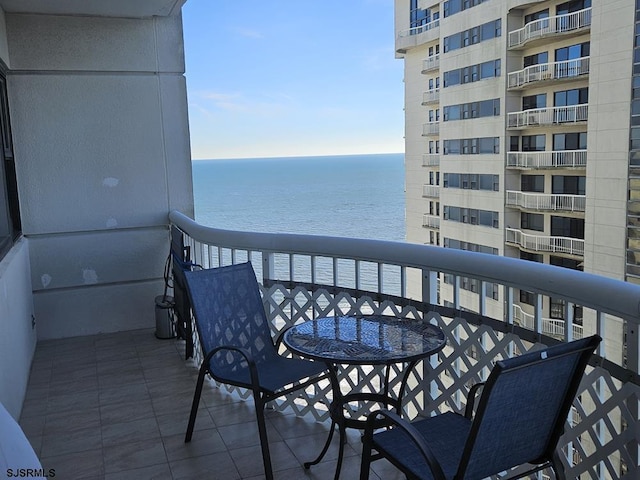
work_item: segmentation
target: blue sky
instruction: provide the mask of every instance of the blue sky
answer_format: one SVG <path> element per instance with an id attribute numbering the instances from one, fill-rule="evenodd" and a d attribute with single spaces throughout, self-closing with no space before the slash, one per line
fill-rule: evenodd
<path id="1" fill-rule="evenodd" d="M 196 159 L 295 156 L 403 152 L 403 61 L 394 58 L 393 4 L 392 0 L 325 0 L 318 2 L 286 0 L 188 0 L 183 8 L 184 32 L 192 157 Z"/>

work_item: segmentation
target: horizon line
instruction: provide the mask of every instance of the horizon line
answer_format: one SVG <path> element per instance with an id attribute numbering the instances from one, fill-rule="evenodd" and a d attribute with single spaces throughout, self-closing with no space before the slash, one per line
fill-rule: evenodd
<path id="1" fill-rule="evenodd" d="M 309 158 L 328 157 L 351 156 L 360 156 L 400 154 L 405 155 L 404 151 L 399 152 L 389 152 L 367 153 L 348 153 L 344 154 L 336 153 L 338 154 L 318 155 L 320 154 L 312 155 L 284 155 L 282 156 L 274 155 L 255 157 L 227 157 L 205 158 L 191 158 L 191 161 L 223 160 L 238 160 L 261 159 L 274 159 L 297 158 Z"/>

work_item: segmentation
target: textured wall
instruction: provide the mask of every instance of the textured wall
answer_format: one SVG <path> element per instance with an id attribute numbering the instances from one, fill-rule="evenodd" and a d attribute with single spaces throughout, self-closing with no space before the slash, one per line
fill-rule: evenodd
<path id="1" fill-rule="evenodd" d="M 32 258 L 32 279 L 39 338 L 53 338 L 154 326 L 154 297 L 163 291 L 163 267 L 168 251 L 167 213 L 174 208 L 193 215 L 193 207 L 181 17 L 129 19 L 6 14 L 7 35 L 13 73 L 8 80 L 24 235 L 29 238 Z"/>

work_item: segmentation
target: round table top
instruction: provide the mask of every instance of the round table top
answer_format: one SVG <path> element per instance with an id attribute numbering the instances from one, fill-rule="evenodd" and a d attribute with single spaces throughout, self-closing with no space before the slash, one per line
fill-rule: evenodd
<path id="1" fill-rule="evenodd" d="M 302 356 L 342 364 L 388 364 L 415 361 L 442 350 L 446 342 L 444 334 L 441 329 L 427 320 L 413 319 L 399 319 L 395 317 L 379 315 L 361 315 L 359 316 L 337 316 L 315 319 L 292 327 L 284 333 L 283 341 L 290 350 Z"/>

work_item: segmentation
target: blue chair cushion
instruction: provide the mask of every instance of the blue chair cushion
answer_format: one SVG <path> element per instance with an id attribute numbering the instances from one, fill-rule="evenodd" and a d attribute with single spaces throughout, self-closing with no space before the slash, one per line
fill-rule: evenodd
<path id="1" fill-rule="evenodd" d="M 449 412 L 437 416 L 412 422 L 411 424 L 425 440 L 428 446 L 438 460 L 447 479 L 453 478 L 457 471 L 471 427 L 471 420 L 456 413 Z M 396 428 L 378 433 L 373 436 L 373 443 L 376 449 L 385 452 L 385 456 L 392 461 L 397 460 L 417 477 L 423 480 L 434 480 L 427 463 L 417 447 L 401 429 Z"/>

